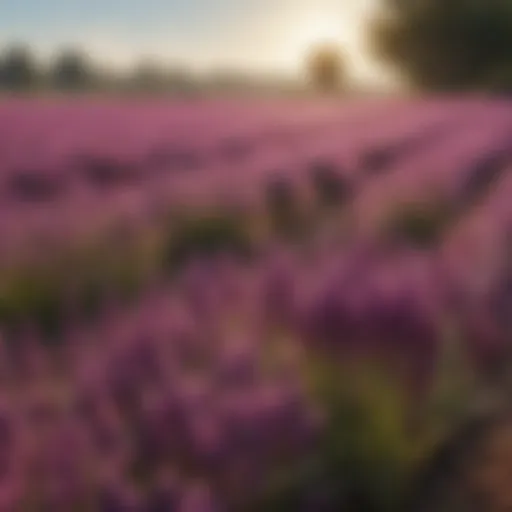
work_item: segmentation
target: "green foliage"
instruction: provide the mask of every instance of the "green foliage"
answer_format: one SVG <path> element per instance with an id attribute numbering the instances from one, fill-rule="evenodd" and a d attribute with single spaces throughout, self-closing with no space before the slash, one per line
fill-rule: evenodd
<path id="1" fill-rule="evenodd" d="M 483 87 L 491 93 L 500 95 L 501 94 L 508 96 L 512 91 L 512 66 L 508 65 L 508 63 L 504 63 L 504 64 L 493 69 L 486 78 Z"/>
<path id="2" fill-rule="evenodd" d="M 223 253 L 230 253 L 243 258 L 249 257 L 253 250 L 253 243 L 251 239 L 247 224 L 243 216 L 237 215 L 232 212 L 218 212 L 193 215 L 188 217 L 173 218 L 169 236 L 164 248 L 164 264 L 167 269 L 172 271 L 186 263 L 190 259 L 196 257 L 206 258 L 214 257 Z"/>
<path id="3" fill-rule="evenodd" d="M 384 234 L 392 240 L 407 243 L 419 248 L 429 248 L 438 243 L 451 219 L 451 213 L 448 207 L 441 201 L 414 201 L 401 204 L 393 209 L 391 213 L 384 221 Z"/>
<path id="4" fill-rule="evenodd" d="M 33 87 L 38 82 L 39 74 L 35 60 L 28 47 L 21 45 L 12 45 L 6 49 L 0 57 L 0 87 L 4 87 L 11 90 L 27 90 Z"/>
<path id="5" fill-rule="evenodd" d="M 157 62 L 152 59 L 144 59 L 139 62 L 133 71 L 131 78 L 131 86 L 136 90 L 155 93 L 163 90 L 167 86 L 164 75 L 165 73 L 161 66 Z"/>
<path id="6" fill-rule="evenodd" d="M 512 3 L 506 0 L 432 0 L 401 2 L 394 0 L 385 0 L 383 12 L 379 12 L 370 29 L 371 45 L 376 56 L 396 67 L 414 85 L 423 89 L 447 91 L 503 89 L 511 87 L 510 74 L 512 51 Z"/>
<path id="7" fill-rule="evenodd" d="M 27 272 L 12 281 L 10 285 L 2 290 L 0 297 L 0 322 L 8 327 L 14 327 L 26 321 L 34 322 L 41 330 L 45 334 L 52 337 L 58 333 L 61 322 L 63 299 L 59 284 L 50 276 L 41 272 Z"/>
<path id="8" fill-rule="evenodd" d="M 106 284 L 96 277 L 91 277 L 83 282 L 80 287 L 79 298 L 78 300 L 81 313 L 87 320 L 91 320 L 97 317 L 101 308 L 105 294 Z"/>
<path id="9" fill-rule="evenodd" d="M 462 425 L 468 416 L 471 407 L 479 407 L 477 396 L 478 384 L 475 373 L 472 369 L 468 351 L 463 339 L 459 336 L 454 322 L 446 318 L 444 322 L 443 334 L 439 357 L 428 400 L 424 405 L 421 418 L 425 440 L 425 451 L 429 456 L 424 461 L 424 465 L 429 465 L 439 446 L 448 437 Z M 410 490 L 415 491 L 413 485 Z"/>
<path id="10" fill-rule="evenodd" d="M 50 79 L 57 89 L 72 90 L 81 90 L 91 85 L 93 76 L 88 60 L 84 54 L 77 50 L 71 49 L 67 49 L 60 54 L 57 58 L 50 73 Z"/>
<path id="11" fill-rule="evenodd" d="M 343 486 L 344 498 L 348 510 L 361 511 L 399 511 L 412 470 L 420 452 L 421 440 L 414 437 L 408 430 L 408 409 L 403 387 L 388 374 L 371 365 L 359 364 L 353 367 L 340 365 L 333 362 L 317 361 L 310 375 L 313 391 L 327 413 L 327 426 L 323 441 L 322 460 L 324 478 L 331 482 L 331 488 Z"/>
<path id="12" fill-rule="evenodd" d="M 110 245 L 87 249 L 83 248 L 80 254 L 62 254 L 59 259 L 44 261 L 37 265 L 30 263 L 3 273 L 0 290 L 0 326 L 7 328 L 14 328 L 26 322 L 33 324 L 50 340 L 57 341 L 61 333 L 66 314 L 72 311 L 78 314 L 83 321 L 91 321 L 99 315 L 107 297 L 114 296 L 119 300 L 129 302 L 136 297 L 149 273 L 156 265 L 155 261 L 145 261 L 145 255 L 133 248 L 125 247 L 114 250 Z"/>
<path id="13" fill-rule="evenodd" d="M 250 510 L 256 512 L 264 511 L 273 512 L 296 512 L 312 510 L 312 505 L 319 505 L 319 510 L 338 510 L 343 509 L 344 493 L 345 488 L 342 480 L 334 481 L 333 475 L 327 473 L 322 457 L 312 457 L 308 459 L 299 461 L 295 464 L 276 472 L 272 475 L 268 475 L 269 484 L 261 497 L 254 502 Z"/>

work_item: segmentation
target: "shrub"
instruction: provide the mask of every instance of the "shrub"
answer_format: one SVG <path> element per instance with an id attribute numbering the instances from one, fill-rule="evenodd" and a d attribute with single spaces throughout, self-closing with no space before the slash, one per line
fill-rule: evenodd
<path id="1" fill-rule="evenodd" d="M 63 306 L 63 299 L 59 283 L 43 272 L 28 272 L 12 280 L 0 296 L 0 320 L 7 328 L 15 328 L 26 322 L 33 322 L 41 329 L 42 333 L 53 338 L 59 331 L 62 322 Z"/>
<path id="2" fill-rule="evenodd" d="M 409 430 L 408 419 L 409 413 L 403 387 L 388 374 L 371 365 L 365 366 L 364 362 L 352 367 L 315 358 L 310 362 L 312 370 L 309 376 L 313 391 L 326 413 L 321 463 L 324 484 L 339 495 L 330 497 L 343 509 L 362 511 L 395 511 L 401 509 L 411 473 L 420 452 L 422 439 Z"/>
<path id="3" fill-rule="evenodd" d="M 384 231 L 386 236 L 392 240 L 412 245 L 419 248 L 428 248 L 434 246 L 440 239 L 451 217 L 451 212 L 441 201 L 435 201 L 430 203 L 421 201 L 402 204 L 395 208 L 385 220 Z"/>
<path id="4" fill-rule="evenodd" d="M 195 257 L 205 258 L 214 257 L 223 253 L 230 253 L 244 258 L 252 255 L 253 245 L 244 218 L 231 212 L 219 212 L 215 213 L 206 213 L 173 219 L 169 236 L 164 248 L 164 264 L 168 269 L 173 270 L 187 263 L 187 261 Z"/>

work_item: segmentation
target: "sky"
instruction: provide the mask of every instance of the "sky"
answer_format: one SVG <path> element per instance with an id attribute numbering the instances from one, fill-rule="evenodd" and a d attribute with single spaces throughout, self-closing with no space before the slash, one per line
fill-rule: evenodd
<path id="1" fill-rule="evenodd" d="M 220 68 L 233 68 L 258 71 L 277 71 L 292 75 L 299 73 L 305 53 L 311 44 L 326 41 L 333 41 L 343 46 L 354 76 L 363 81 L 378 79 L 381 74 L 366 55 L 364 45 L 364 25 L 377 0 L 0 0 L 0 44 L 16 41 L 29 42 L 43 58 L 48 57 L 58 46 L 77 45 L 85 49 L 97 60 L 111 66 L 126 67 L 141 57 L 151 57 L 190 67 L 199 71 Z"/>

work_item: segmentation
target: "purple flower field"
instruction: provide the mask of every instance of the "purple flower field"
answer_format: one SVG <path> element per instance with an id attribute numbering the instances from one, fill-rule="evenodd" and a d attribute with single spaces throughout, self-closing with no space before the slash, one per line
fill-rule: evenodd
<path id="1" fill-rule="evenodd" d="M 512 106 L 506 102 L 471 99 L 334 101 L 330 100 L 192 101 L 188 102 L 14 99 L 0 103 L 0 511 L 258 512 L 401 511 L 417 472 L 485 390 L 497 397 L 509 386 L 512 318 L 512 202 Z"/>

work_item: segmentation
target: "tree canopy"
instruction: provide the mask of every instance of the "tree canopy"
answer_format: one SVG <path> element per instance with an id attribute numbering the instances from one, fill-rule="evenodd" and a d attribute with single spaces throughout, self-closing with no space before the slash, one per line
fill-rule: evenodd
<path id="1" fill-rule="evenodd" d="M 38 72 L 35 60 L 28 47 L 20 44 L 16 44 L 7 48 L 0 59 L 0 84 L 7 89 L 18 90 L 28 89 L 36 84 L 38 76 Z"/>
<path id="2" fill-rule="evenodd" d="M 393 66 L 414 86 L 429 90 L 452 91 L 489 90 L 507 91 L 512 89 L 512 0 L 382 0 L 383 8 L 370 25 L 370 45 L 376 57 Z"/>
<path id="3" fill-rule="evenodd" d="M 344 66 L 343 57 L 337 47 L 333 45 L 325 44 L 314 48 L 309 54 L 307 58 L 307 71 L 308 77 L 313 86 L 324 91 L 333 91 L 341 87 L 344 79 Z"/>
<path id="4" fill-rule="evenodd" d="M 91 67 L 87 58 L 81 51 L 73 49 L 66 49 L 60 53 L 55 62 L 51 71 L 51 79 L 53 83 L 57 88 L 68 89 L 83 89 L 90 85 L 92 80 L 92 72 Z"/>

